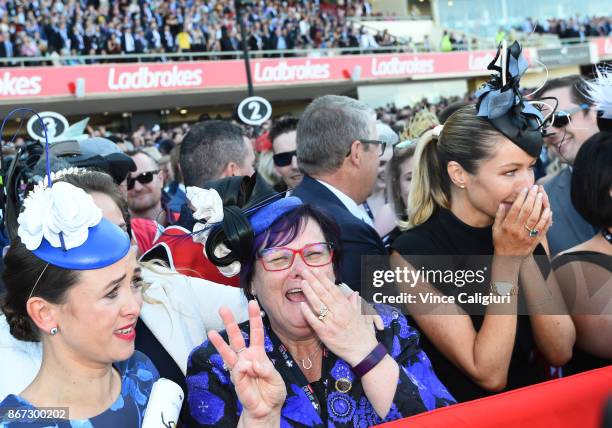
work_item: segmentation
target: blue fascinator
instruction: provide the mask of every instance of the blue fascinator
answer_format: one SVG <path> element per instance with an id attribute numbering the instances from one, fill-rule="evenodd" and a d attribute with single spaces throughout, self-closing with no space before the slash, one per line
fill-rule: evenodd
<path id="1" fill-rule="evenodd" d="M 255 237 L 270 227 L 274 221 L 289 211 L 302 205 L 302 201 L 298 197 L 290 196 L 276 201 L 264 206 L 253 212 L 250 216 L 250 220 Z"/>
<path id="2" fill-rule="evenodd" d="M 25 247 L 42 260 L 57 267 L 74 270 L 90 270 L 99 269 L 110 265 L 125 257 L 130 248 L 130 237 L 117 226 L 103 218 L 101 210 L 95 204 L 92 197 L 83 190 L 66 182 L 53 183 L 53 179 L 65 174 L 78 174 L 77 168 L 50 174 L 49 145 L 47 140 L 45 147 L 47 157 L 46 178 L 31 190 L 23 203 L 23 209 L 17 220 L 19 225 L 17 233 Z M 40 121 L 46 137 L 46 126 L 35 111 L 34 113 Z M 1 128 L 15 111 L 29 109 L 20 109 L 12 111 L 4 122 Z"/>
<path id="3" fill-rule="evenodd" d="M 95 204 L 92 197 L 83 190 L 65 182 L 57 182 L 50 187 L 40 185 L 30 192 L 24 203 L 24 209 L 18 218 L 18 234 L 23 244 L 39 258 L 50 264 L 62 268 L 76 270 L 91 270 L 106 267 L 120 260 L 129 252 L 130 240 L 127 234 L 118 227 L 102 217 L 102 212 Z"/>
<path id="4" fill-rule="evenodd" d="M 543 126 L 546 121 L 541 111 L 530 102 L 524 99 L 520 91 L 520 80 L 528 67 L 528 63 L 523 55 L 521 46 L 515 41 L 511 46 L 507 48 L 500 46 L 493 61 L 488 65 L 488 69 L 496 72 L 475 94 L 478 99 L 476 106 L 478 116 L 488 119 L 494 127 L 532 157 L 538 157 L 542 148 L 544 131 Z M 501 56 L 501 66 L 495 64 Z"/>

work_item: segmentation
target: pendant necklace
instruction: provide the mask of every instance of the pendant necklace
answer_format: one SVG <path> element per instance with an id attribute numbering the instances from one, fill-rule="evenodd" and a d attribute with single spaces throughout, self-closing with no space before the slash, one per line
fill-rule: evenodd
<path id="1" fill-rule="evenodd" d="M 320 341 L 314 352 L 313 352 L 304 359 L 301 359 L 301 366 L 306 370 L 310 370 L 313 366 L 313 364 L 311 358 L 315 356 L 319 351 L 321 348 L 321 343 Z"/>

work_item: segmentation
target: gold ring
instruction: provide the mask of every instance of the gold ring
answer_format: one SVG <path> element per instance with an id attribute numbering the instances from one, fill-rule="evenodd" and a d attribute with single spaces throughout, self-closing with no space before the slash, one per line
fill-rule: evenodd
<path id="1" fill-rule="evenodd" d="M 246 350 L 247 348 L 245 347 L 243 347 L 237 351 L 236 350 L 236 354 L 238 354 Z"/>
<path id="2" fill-rule="evenodd" d="M 324 305 L 322 305 L 319 311 L 319 314 L 318 319 L 321 321 L 323 321 L 326 315 L 329 313 L 329 309 Z"/>

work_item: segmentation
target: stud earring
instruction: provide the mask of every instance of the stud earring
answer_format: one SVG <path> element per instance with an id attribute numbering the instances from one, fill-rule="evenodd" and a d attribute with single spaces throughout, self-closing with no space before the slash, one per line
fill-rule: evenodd
<path id="1" fill-rule="evenodd" d="M 53 336 L 57 335 L 58 331 L 59 331 L 57 327 L 54 327 L 50 329 L 50 335 Z"/>

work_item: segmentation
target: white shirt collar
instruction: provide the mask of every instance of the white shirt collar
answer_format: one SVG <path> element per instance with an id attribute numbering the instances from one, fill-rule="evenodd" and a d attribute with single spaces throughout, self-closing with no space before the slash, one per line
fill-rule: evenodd
<path id="1" fill-rule="evenodd" d="M 332 185 L 323 181 L 315 179 L 320 183 L 329 189 L 343 204 L 349 211 L 352 214 L 357 218 L 363 221 L 370 226 L 373 226 L 371 220 L 367 214 L 364 210 L 360 209 L 356 202 L 347 195 Z"/>

